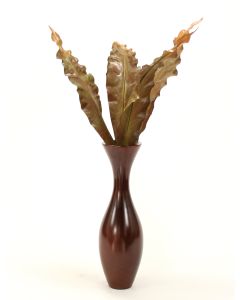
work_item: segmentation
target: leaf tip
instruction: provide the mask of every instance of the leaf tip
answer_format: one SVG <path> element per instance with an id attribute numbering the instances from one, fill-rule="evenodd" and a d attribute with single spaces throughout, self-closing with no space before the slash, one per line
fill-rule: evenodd
<path id="1" fill-rule="evenodd" d="M 51 37 L 52 41 L 53 41 L 60 47 L 62 47 L 62 41 L 58 33 L 54 31 L 54 30 L 50 25 L 49 28 L 51 32 Z"/>
<path id="2" fill-rule="evenodd" d="M 198 28 L 198 26 L 196 29 L 196 26 L 200 24 L 202 22 L 203 18 L 202 16 L 199 20 L 192 23 L 187 30 L 188 32 L 189 30 L 190 34 L 194 33 Z"/>
<path id="3" fill-rule="evenodd" d="M 185 31 L 185 29 L 180 31 L 178 35 L 174 40 L 174 46 L 177 47 L 178 47 L 183 44 L 189 42 L 191 37 L 193 33 L 195 33 L 198 28 L 199 27 L 195 27 L 204 19 L 202 18 L 197 21 L 193 22 Z"/>

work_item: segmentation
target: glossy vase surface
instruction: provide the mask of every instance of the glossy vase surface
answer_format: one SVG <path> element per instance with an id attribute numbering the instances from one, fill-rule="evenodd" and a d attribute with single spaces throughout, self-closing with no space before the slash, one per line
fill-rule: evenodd
<path id="1" fill-rule="evenodd" d="M 126 289 L 131 287 L 137 272 L 141 258 L 142 252 L 143 238 L 141 225 L 132 201 L 129 189 L 129 177 L 132 164 L 135 157 L 141 145 L 123 147 L 110 145 L 104 145 L 112 166 L 114 178 L 114 185 L 112 197 L 108 208 L 103 220 L 100 230 L 99 244 L 101 261 L 106 278 L 110 287 L 116 289 Z"/>

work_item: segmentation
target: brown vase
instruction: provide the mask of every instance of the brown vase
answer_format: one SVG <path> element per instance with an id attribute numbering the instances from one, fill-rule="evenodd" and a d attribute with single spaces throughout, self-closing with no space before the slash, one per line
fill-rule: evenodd
<path id="1" fill-rule="evenodd" d="M 106 278 L 110 287 L 116 289 L 126 289 L 131 287 L 137 272 L 141 258 L 142 252 L 143 238 L 141 225 L 135 209 L 133 205 L 129 189 L 129 177 L 132 164 L 140 145 L 123 147 L 110 145 L 104 145 L 112 166 L 114 178 L 114 187 L 112 197 L 108 208 L 103 220 L 100 230 L 100 237 L 99 241 L 101 261 Z"/>

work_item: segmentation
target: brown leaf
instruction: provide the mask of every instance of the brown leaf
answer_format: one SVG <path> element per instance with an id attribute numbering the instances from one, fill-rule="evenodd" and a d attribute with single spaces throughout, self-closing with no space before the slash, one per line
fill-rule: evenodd
<path id="1" fill-rule="evenodd" d="M 102 110 L 101 105 L 100 98 L 98 94 L 98 88 L 94 82 L 94 78 L 91 74 L 87 74 L 85 66 L 78 64 L 78 59 L 72 55 L 71 50 L 64 50 L 62 46 L 62 41 L 59 35 L 51 28 L 52 34 L 52 40 L 56 43 L 59 48 L 57 54 L 57 58 L 62 60 L 64 68 L 64 73 L 74 85 L 76 85 L 79 96 L 81 107 L 87 116 L 91 124 L 96 130 L 102 138 L 106 144 L 115 144 L 110 134 L 102 117 Z"/>
<path id="2" fill-rule="evenodd" d="M 178 36 L 173 40 L 174 46 L 171 50 L 165 51 L 163 53 L 159 58 L 156 58 L 152 64 L 143 66 L 140 71 L 140 75 L 139 98 L 136 102 L 132 104 L 131 110 L 131 114 L 127 130 L 125 134 L 125 139 L 127 144 L 135 144 L 138 142 L 139 136 L 144 130 L 154 108 L 154 103 L 156 99 L 160 94 L 161 89 L 167 84 L 167 79 L 171 76 L 177 76 L 177 71 L 176 67 L 180 62 L 180 56 L 183 49 L 183 44 L 189 42 L 191 35 L 196 31 L 191 31 L 202 19 L 198 21 L 193 23 L 187 30 L 183 30 L 179 32 Z"/>
<path id="3" fill-rule="evenodd" d="M 116 144 L 122 145 L 123 141 L 122 140 L 124 133 L 127 115 L 125 113 L 129 106 L 139 98 L 137 89 L 138 83 L 138 77 L 137 60 L 135 57 L 135 53 L 124 45 L 114 42 L 112 46 L 112 50 L 108 59 L 107 76 L 106 86 L 107 86 L 108 97 L 110 113 L 116 141 Z"/>

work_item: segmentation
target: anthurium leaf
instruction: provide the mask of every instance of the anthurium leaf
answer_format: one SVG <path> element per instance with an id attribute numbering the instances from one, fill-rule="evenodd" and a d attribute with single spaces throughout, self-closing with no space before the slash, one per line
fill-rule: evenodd
<path id="1" fill-rule="evenodd" d="M 160 94 L 161 89 L 167 84 L 167 79 L 171 76 L 177 75 L 177 71 L 176 66 L 181 62 L 180 56 L 183 50 L 183 44 L 189 42 L 191 35 L 196 31 L 192 31 L 193 29 L 201 20 L 195 22 L 186 30 L 182 30 L 174 40 L 174 47 L 170 50 L 164 51 L 161 57 L 155 59 L 151 65 L 144 65 L 140 71 L 139 96 L 139 100 L 134 103 L 133 102 L 131 115 L 127 130 L 125 135 L 125 139 L 128 144 L 135 144 L 138 142 L 139 136 L 145 128 L 154 108 L 154 103 L 156 99 Z"/>
<path id="2" fill-rule="evenodd" d="M 87 74 L 85 66 L 78 64 L 78 59 L 72 55 L 71 50 L 64 50 L 62 46 L 62 41 L 59 35 L 51 28 L 52 33 L 51 38 L 56 43 L 59 48 L 57 54 L 57 58 L 62 60 L 64 68 L 64 73 L 74 85 L 76 85 L 79 96 L 81 107 L 84 112 L 87 116 L 91 124 L 96 130 L 102 138 L 106 144 L 113 144 L 114 142 L 107 128 L 102 116 L 102 110 L 101 105 L 100 98 L 98 94 L 98 88 L 94 82 L 94 78 L 91 74 Z"/>
<path id="3" fill-rule="evenodd" d="M 110 113 L 116 141 L 117 144 L 121 145 L 126 123 L 127 116 L 126 112 L 129 106 L 133 103 L 139 98 L 137 89 L 138 85 L 138 71 L 137 64 L 138 62 L 132 49 L 129 49 L 124 45 L 114 42 L 112 46 L 112 50 L 108 59 L 107 76 L 106 84 L 107 88 L 108 97 Z"/>

